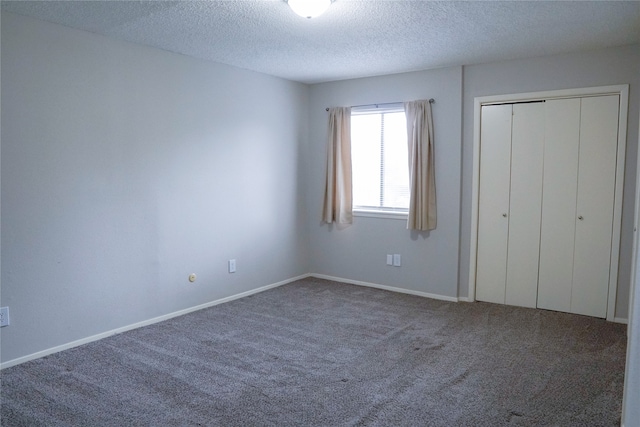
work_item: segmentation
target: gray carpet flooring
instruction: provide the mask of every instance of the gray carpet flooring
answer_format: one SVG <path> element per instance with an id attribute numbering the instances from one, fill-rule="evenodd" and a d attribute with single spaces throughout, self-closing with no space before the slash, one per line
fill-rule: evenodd
<path id="1" fill-rule="evenodd" d="M 288 285 L 115 336 L 1 371 L 1 421 L 3 426 L 563 426 L 619 426 L 623 385 L 627 327 L 598 319 L 553 312 L 480 303 L 452 303 L 315 279 L 306 279 Z"/>

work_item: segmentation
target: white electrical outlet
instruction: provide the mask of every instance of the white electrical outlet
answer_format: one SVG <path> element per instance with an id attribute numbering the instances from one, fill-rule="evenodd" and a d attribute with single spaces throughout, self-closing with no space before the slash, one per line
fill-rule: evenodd
<path id="1" fill-rule="evenodd" d="M 387 254 L 386 257 L 386 264 L 390 266 L 394 265 L 393 264 L 393 255 L 391 254 Z"/>
<path id="2" fill-rule="evenodd" d="M 9 317 L 9 307 L 1 307 L 0 310 L 0 327 L 8 326 L 10 324 Z"/>
<path id="3" fill-rule="evenodd" d="M 236 271 L 236 260 L 234 259 L 230 259 L 228 263 L 228 269 L 229 273 L 235 273 Z"/>
<path id="4" fill-rule="evenodd" d="M 399 254 L 394 254 L 393 257 L 393 266 L 400 267 L 401 265 L 401 255 Z"/>

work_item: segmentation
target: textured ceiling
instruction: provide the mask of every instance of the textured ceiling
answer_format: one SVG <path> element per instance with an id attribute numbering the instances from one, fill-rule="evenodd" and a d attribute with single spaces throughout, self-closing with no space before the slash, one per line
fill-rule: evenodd
<path id="1" fill-rule="evenodd" d="M 336 0 L 323 16 L 309 20 L 295 15 L 283 0 L 210 0 L 197 1 L 2 1 L 2 11 L 13 12 L 127 41 L 146 45 L 306 83 L 312 83 L 457 65 L 464 65 L 640 43 L 640 1 L 506 1 L 462 1 Z"/>

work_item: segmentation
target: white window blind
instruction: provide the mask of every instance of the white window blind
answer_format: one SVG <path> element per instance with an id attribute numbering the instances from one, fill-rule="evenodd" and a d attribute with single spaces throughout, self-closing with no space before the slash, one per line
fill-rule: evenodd
<path id="1" fill-rule="evenodd" d="M 395 104 L 380 108 L 353 108 L 351 119 L 352 165 L 353 177 L 353 203 L 354 211 L 373 211 L 407 213 L 409 205 L 409 182 L 406 128 L 406 119 L 402 104 Z"/>

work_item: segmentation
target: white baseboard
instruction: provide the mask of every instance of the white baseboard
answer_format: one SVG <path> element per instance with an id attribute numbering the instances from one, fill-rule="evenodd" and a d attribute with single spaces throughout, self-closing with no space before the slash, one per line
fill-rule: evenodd
<path id="1" fill-rule="evenodd" d="M 380 289 L 395 292 L 413 295 L 452 302 L 458 302 L 460 298 L 435 294 L 389 286 L 354 280 L 320 274 L 312 273 L 308 276 L 329 280 L 350 284 Z"/>
<path id="2" fill-rule="evenodd" d="M 406 289 L 390 286 L 355 280 L 320 274 L 308 273 L 255 289 L 171 313 L 133 324 L 108 331 L 41 351 L 11 360 L 6 362 L 0 363 L 0 370 L 7 368 L 40 358 L 114 335 L 167 320 L 176 317 L 255 294 L 293 282 L 299 280 L 312 277 L 373 288 L 451 302 L 469 302 L 468 297 L 454 297 Z M 628 320 L 625 318 L 614 318 L 614 322 L 618 323 L 627 324 Z"/>
<path id="3" fill-rule="evenodd" d="M 615 323 L 628 324 L 628 319 L 626 318 L 614 317 L 613 322 Z"/>
<path id="4" fill-rule="evenodd" d="M 176 317 L 224 303 L 252 295 L 296 281 L 310 276 L 310 273 L 299 276 L 251 290 L 196 306 L 181 310 L 140 322 L 108 331 L 51 348 L 11 360 L 0 364 L 0 370 L 7 368 L 40 358 L 85 344 L 124 332 L 164 321 Z"/>

